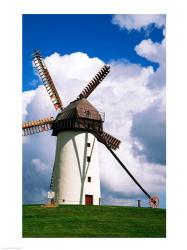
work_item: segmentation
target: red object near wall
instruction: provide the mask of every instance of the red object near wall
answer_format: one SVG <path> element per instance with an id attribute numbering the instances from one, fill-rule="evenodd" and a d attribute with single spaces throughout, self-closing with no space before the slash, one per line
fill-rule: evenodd
<path id="1" fill-rule="evenodd" d="M 85 195 L 85 205 L 93 205 L 93 195 Z"/>

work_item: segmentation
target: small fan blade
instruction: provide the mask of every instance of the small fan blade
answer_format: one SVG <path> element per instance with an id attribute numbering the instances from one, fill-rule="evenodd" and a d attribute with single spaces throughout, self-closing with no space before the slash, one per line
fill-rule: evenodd
<path id="1" fill-rule="evenodd" d="M 54 106 L 57 111 L 61 112 L 63 108 L 63 105 L 59 95 L 53 82 L 53 81 L 45 64 L 41 54 L 39 50 L 35 50 L 35 51 L 33 54 L 33 59 L 34 63 L 43 82 Z"/>
<path id="2" fill-rule="evenodd" d="M 101 69 L 95 76 L 88 84 L 85 88 L 79 95 L 76 99 L 77 100 L 84 98 L 87 98 L 93 91 L 101 82 L 107 75 L 110 71 L 110 66 L 106 65 L 104 65 Z"/>
<path id="3" fill-rule="evenodd" d="M 42 132 L 50 130 L 52 127 L 52 123 L 54 122 L 54 118 L 52 117 L 48 118 L 46 118 L 38 120 L 26 122 L 25 121 L 22 125 L 22 135 L 25 136 L 33 134 Z"/>

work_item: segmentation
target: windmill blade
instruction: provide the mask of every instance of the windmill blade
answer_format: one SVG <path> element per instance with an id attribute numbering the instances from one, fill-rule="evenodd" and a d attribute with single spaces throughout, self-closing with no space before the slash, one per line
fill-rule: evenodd
<path id="1" fill-rule="evenodd" d="M 105 132 L 103 132 L 99 135 L 101 136 L 97 139 L 100 141 L 103 141 L 103 139 L 108 146 L 109 147 L 112 149 L 117 150 L 115 149 L 119 148 L 119 146 L 121 142 L 121 141 L 116 138 Z"/>
<path id="2" fill-rule="evenodd" d="M 76 99 L 77 100 L 84 98 L 87 98 L 93 91 L 101 82 L 107 75 L 110 71 L 110 66 L 108 65 L 104 65 L 101 69 L 95 76 L 88 84 L 85 88 L 79 95 Z"/>
<path id="3" fill-rule="evenodd" d="M 107 146 L 111 148 L 112 149 L 117 150 L 115 149 L 119 148 L 119 146 L 121 142 L 121 141 L 107 133 L 102 131 L 103 132 L 99 132 L 94 129 L 92 130 L 94 130 L 94 134 L 98 140 L 98 142 L 99 140 L 102 144 L 103 142 L 107 144 Z"/>
<path id="4" fill-rule="evenodd" d="M 22 125 L 22 135 L 25 136 L 33 134 L 42 132 L 50 130 L 52 127 L 53 121 L 54 123 L 54 118 L 52 117 L 48 118 L 46 118 L 38 120 L 26 122 L 25 121 Z"/>
<path id="5" fill-rule="evenodd" d="M 63 105 L 58 93 L 52 79 L 46 66 L 43 59 L 41 54 L 39 50 L 35 50 L 35 51 L 32 56 L 33 56 L 33 60 L 36 67 L 40 76 L 49 95 L 56 110 L 60 112 L 63 110 Z"/>

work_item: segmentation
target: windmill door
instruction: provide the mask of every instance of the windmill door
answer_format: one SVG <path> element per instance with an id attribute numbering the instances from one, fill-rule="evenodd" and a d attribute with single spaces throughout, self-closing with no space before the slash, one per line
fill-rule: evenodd
<path id="1" fill-rule="evenodd" d="M 85 195 L 85 205 L 93 205 L 93 195 Z"/>

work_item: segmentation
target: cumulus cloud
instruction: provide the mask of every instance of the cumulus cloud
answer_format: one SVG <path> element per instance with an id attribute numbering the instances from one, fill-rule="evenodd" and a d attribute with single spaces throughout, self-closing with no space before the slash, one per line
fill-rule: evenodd
<path id="1" fill-rule="evenodd" d="M 31 90 L 32 91 L 27 91 L 23 92 L 22 99 L 22 111 L 23 121 L 24 119 L 28 114 L 27 108 L 29 104 L 32 100 L 35 94 L 35 91 Z"/>
<path id="2" fill-rule="evenodd" d="M 156 43 L 158 42 L 153 43 L 151 39 L 147 39 L 149 40 L 144 40 L 139 44 L 135 47 L 135 50 L 137 54 L 151 61 L 161 63 L 165 63 L 165 39 L 163 39 L 161 43 Z"/>
<path id="3" fill-rule="evenodd" d="M 159 65 L 155 72 L 150 77 L 147 85 L 150 89 L 154 89 L 158 93 L 160 94 L 160 98 L 158 97 L 156 101 L 144 111 L 136 114 L 133 119 L 131 130 L 131 134 L 133 138 L 132 144 L 135 155 L 144 155 L 149 162 L 165 165 L 166 163 L 165 154 L 166 156 L 166 134 L 165 103 L 165 99 L 166 69 L 166 39 L 164 38 L 160 43 L 154 42 L 150 39 L 144 40 L 140 42 L 140 44 L 136 45 L 135 50 L 137 54 L 145 58 L 150 61 L 158 63 Z"/>
<path id="4" fill-rule="evenodd" d="M 47 192 L 49 189 L 51 175 L 54 161 L 55 149 L 56 138 L 51 135 L 51 131 L 50 131 L 30 136 L 24 137 L 23 152 L 23 201 L 26 203 L 32 203 L 43 200 L 47 198 Z"/>
<path id="5" fill-rule="evenodd" d="M 165 26 L 165 15 L 161 14 L 122 14 L 118 14 L 113 16 L 112 23 L 118 25 L 120 28 L 130 30 L 134 29 L 139 30 L 147 28 L 149 25 L 153 24 L 157 27 L 159 28 Z"/>
<path id="6" fill-rule="evenodd" d="M 161 88 L 165 87 L 166 77 L 166 45 L 165 38 L 164 38 L 161 43 L 153 43 L 150 39 L 141 41 L 141 43 L 136 46 L 135 49 L 136 53 L 141 56 L 153 62 L 157 62 L 159 65 L 159 66 L 156 71 L 149 79 L 149 81 L 148 86 L 151 88 Z"/>
<path id="7" fill-rule="evenodd" d="M 121 147 L 117 153 L 122 160 L 136 177 L 149 192 L 164 192 L 165 186 L 165 170 L 161 164 L 157 163 L 149 162 L 146 158 L 134 153 L 133 137 L 131 131 L 132 126 L 137 114 L 146 111 L 162 98 L 159 90 L 151 89 L 147 86 L 151 78 L 155 73 L 152 67 L 146 67 L 121 61 L 111 61 L 111 72 L 89 97 L 89 101 L 100 111 L 104 111 L 106 116 L 104 126 L 105 130 L 118 138 L 122 141 Z M 87 55 L 79 52 L 68 55 L 62 55 L 55 53 L 45 59 L 46 64 L 55 83 L 57 89 L 65 105 L 76 98 L 88 82 L 100 68 L 104 64 L 99 58 L 91 58 Z M 24 200 L 27 200 L 28 195 L 35 199 L 39 196 L 45 196 L 48 189 L 54 160 L 56 137 L 51 137 L 49 132 L 31 136 L 24 142 L 23 152 L 24 194 Z M 126 195 L 141 195 L 141 192 L 106 149 L 101 143 L 99 147 L 100 153 L 100 165 L 101 181 L 104 192 L 115 193 Z M 32 96 L 28 102 L 24 97 L 24 108 L 27 112 L 24 113 L 24 119 L 29 120 L 55 115 L 54 109 L 46 92 L 43 86 L 39 86 L 32 94 L 28 91 L 22 94 L 26 96 Z M 139 144 L 145 145 L 139 140 Z"/>
<path id="8" fill-rule="evenodd" d="M 135 154 L 140 155 L 144 155 L 147 159 L 150 162 L 158 164 L 165 165 L 166 163 L 166 123 L 165 112 L 160 111 L 158 106 L 152 106 L 143 112 L 139 113 L 138 113 L 134 116 L 133 120 L 133 124 L 131 129 L 131 133 L 134 138 L 138 140 L 138 144 L 136 144 L 136 140 L 134 140 L 133 147 L 134 145 L 134 150 Z"/>

